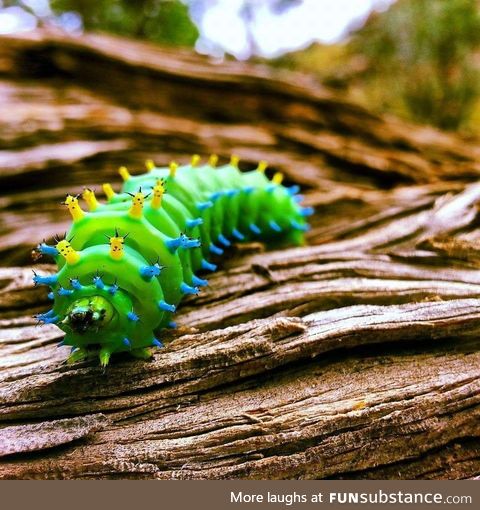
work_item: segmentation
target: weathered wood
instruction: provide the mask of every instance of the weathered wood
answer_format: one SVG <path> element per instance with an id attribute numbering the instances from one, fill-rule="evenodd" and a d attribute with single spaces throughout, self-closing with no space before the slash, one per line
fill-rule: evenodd
<path id="1" fill-rule="evenodd" d="M 466 180 L 478 175 L 479 148 L 452 135 L 376 116 L 330 92 L 307 76 L 286 74 L 263 67 L 231 62 L 216 65 L 201 57 L 182 52 L 160 51 L 150 45 L 95 35 L 74 38 L 39 32 L 15 37 L 3 37 L 0 52 L 0 149 L 4 149 L 1 159 L 0 187 L 10 195 L 1 201 L 0 252 L 5 264 L 26 264 L 33 234 L 49 223 L 48 235 L 64 232 L 67 222 L 59 212 L 61 199 L 68 192 L 80 192 L 83 186 L 97 186 L 106 180 L 119 180 L 115 172 L 120 163 L 137 169 L 147 157 L 165 165 L 173 158 L 184 162 L 190 153 L 205 155 L 215 151 L 223 160 L 233 152 L 241 156 L 244 168 L 250 168 L 263 158 L 269 161 L 273 171 L 282 170 L 289 180 L 321 192 L 311 197 L 315 203 L 334 212 L 334 216 L 320 214 L 316 220 L 329 228 L 343 218 L 349 223 L 353 214 L 382 211 L 389 202 L 368 190 L 403 183 L 433 183 L 442 178 Z"/>
<path id="2" fill-rule="evenodd" d="M 478 146 L 467 140 L 373 115 L 324 89 L 306 76 L 294 76 L 242 63 L 215 64 L 186 52 L 160 50 L 144 44 L 90 34 L 79 39 L 40 32 L 2 39 L 0 47 L 0 183 L 5 193 L 0 200 L 0 252 L 3 266 L 0 273 L 0 478 L 476 478 L 480 473 L 479 437 L 480 385 L 480 285 L 477 226 L 480 185 L 472 182 L 478 173 Z M 32 287 L 30 252 L 37 242 L 66 230 L 69 222 L 59 203 L 64 193 L 115 178 L 115 167 L 123 163 L 136 165 L 148 156 L 163 164 L 192 152 L 217 152 L 224 158 L 234 151 L 244 158 L 247 169 L 263 158 L 305 189 L 306 202 L 317 207 L 306 247 L 266 250 L 260 243 L 235 247 L 200 296 L 187 298 L 179 309 L 178 330 L 162 334 L 166 347 L 147 362 L 117 355 L 104 372 L 94 360 L 66 365 L 68 348 L 56 346 L 62 335 L 55 326 L 37 326 L 32 315 L 48 308 L 45 289 Z M 34 270 L 47 273 L 55 269 L 37 261 Z"/>

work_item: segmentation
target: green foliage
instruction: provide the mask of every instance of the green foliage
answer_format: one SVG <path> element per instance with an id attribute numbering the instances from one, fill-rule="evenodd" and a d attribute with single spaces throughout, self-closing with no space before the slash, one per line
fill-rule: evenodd
<path id="1" fill-rule="evenodd" d="M 51 0 L 51 8 L 57 14 L 69 11 L 77 12 L 82 18 L 85 29 L 106 31 L 121 35 L 147 39 L 164 44 L 186 46 L 194 46 L 199 34 L 198 30 L 189 17 L 188 6 L 179 0 Z"/>
<path id="2" fill-rule="evenodd" d="M 480 44 L 480 14 L 477 0 L 400 0 L 385 13 L 375 16 L 353 37 L 352 46 L 355 53 L 365 55 L 369 62 L 367 80 L 369 77 L 371 90 L 380 96 L 379 100 L 388 105 L 394 105 L 400 99 L 412 117 L 418 121 L 430 123 L 445 129 L 457 129 L 466 122 L 471 114 L 479 93 L 478 72 L 474 64 L 474 53 Z"/>

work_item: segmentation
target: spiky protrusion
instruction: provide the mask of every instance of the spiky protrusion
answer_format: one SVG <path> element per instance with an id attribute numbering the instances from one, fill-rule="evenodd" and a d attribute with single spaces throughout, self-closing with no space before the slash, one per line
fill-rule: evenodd
<path id="1" fill-rule="evenodd" d="M 84 212 L 81 208 L 79 204 L 77 196 L 67 195 L 64 202 L 63 202 L 67 207 L 71 215 L 74 222 L 81 220 L 84 216 Z"/>
<path id="2" fill-rule="evenodd" d="M 249 224 L 249 228 L 254 234 L 258 235 L 261 234 L 261 230 L 256 224 L 252 223 Z"/>
<path id="3" fill-rule="evenodd" d="M 144 194 L 140 188 L 138 192 L 134 194 L 129 193 L 132 197 L 132 203 L 131 207 L 129 211 L 129 215 L 133 218 L 141 218 L 143 213 L 143 209 L 145 198 L 148 198 Z"/>
<path id="4" fill-rule="evenodd" d="M 131 176 L 128 170 L 125 166 L 121 166 L 118 171 L 123 181 L 128 181 L 131 177 Z"/>
<path id="5" fill-rule="evenodd" d="M 208 160 L 208 164 L 212 167 L 215 168 L 218 162 L 218 156 L 215 154 L 211 154 Z"/>
<path id="6" fill-rule="evenodd" d="M 281 184 L 284 178 L 284 177 L 283 173 L 279 172 L 276 172 L 273 177 L 272 180 L 273 183 L 278 185 Z"/>
<path id="7" fill-rule="evenodd" d="M 110 256 L 115 260 L 119 260 L 123 257 L 124 251 L 123 245 L 128 234 L 124 236 L 119 235 L 118 229 L 115 229 L 115 233 L 114 236 L 108 238 L 110 246 Z"/>
<path id="8" fill-rule="evenodd" d="M 260 173 L 265 173 L 266 168 L 268 167 L 268 163 L 264 160 L 263 160 L 259 161 L 259 162 L 256 170 Z"/>
<path id="9" fill-rule="evenodd" d="M 110 201 L 116 194 L 112 187 L 109 183 L 104 183 L 102 186 L 102 188 L 108 200 Z"/>
<path id="10" fill-rule="evenodd" d="M 236 155 L 232 155 L 230 159 L 230 165 L 236 168 L 238 168 L 238 167 L 240 160 L 239 156 Z"/>
<path id="11" fill-rule="evenodd" d="M 169 250 L 174 254 L 178 248 L 182 248 L 187 249 L 200 247 L 201 244 L 199 240 L 190 238 L 182 233 L 178 237 L 166 241 L 166 245 Z"/>
<path id="12" fill-rule="evenodd" d="M 154 168 L 155 170 L 155 164 L 153 160 L 149 159 L 145 161 L 145 165 L 148 172 L 151 172 Z"/>
<path id="13" fill-rule="evenodd" d="M 202 218 L 195 218 L 193 219 L 188 219 L 186 222 L 186 228 L 190 229 L 193 228 L 194 228 L 204 223 Z"/>
<path id="14" fill-rule="evenodd" d="M 212 271 L 210 272 L 216 271 L 217 267 L 217 265 L 209 262 L 205 259 L 202 259 L 201 264 L 201 268 L 204 270 Z"/>
<path id="15" fill-rule="evenodd" d="M 151 207 L 155 209 L 156 209 L 160 208 L 162 201 L 163 196 L 165 192 L 165 183 L 163 179 L 159 179 L 161 180 L 157 180 L 155 185 L 153 189 L 153 196 L 151 200 Z"/>
<path id="16" fill-rule="evenodd" d="M 209 208 L 213 207 L 213 205 L 214 205 L 212 201 L 207 201 L 205 202 L 198 202 L 196 205 L 196 206 L 198 210 L 203 211 Z"/>
<path id="17" fill-rule="evenodd" d="M 150 281 L 155 277 L 159 276 L 163 267 L 164 266 L 161 266 L 157 263 L 151 265 L 140 268 L 140 274 L 145 280 Z"/>
<path id="18" fill-rule="evenodd" d="M 34 285 L 41 285 L 54 286 L 58 281 L 58 276 L 57 274 L 44 276 L 38 274 L 33 270 L 34 275 L 33 278 Z"/>
<path id="19" fill-rule="evenodd" d="M 88 188 L 85 188 L 82 194 L 82 197 L 85 201 L 90 211 L 95 211 L 98 207 L 99 204 L 96 198 L 95 193 L 94 191 Z"/>
<path id="20" fill-rule="evenodd" d="M 43 255 L 47 255 L 49 256 L 56 257 L 59 253 L 56 247 L 49 245 L 47 245 L 44 240 L 42 243 L 41 243 L 37 246 L 37 250 Z"/>
<path id="21" fill-rule="evenodd" d="M 56 248 L 60 254 L 65 260 L 69 265 L 73 265 L 77 263 L 80 259 L 80 254 L 72 247 L 70 243 L 71 239 L 69 240 L 64 239 L 60 241 L 56 244 Z"/>
<path id="22" fill-rule="evenodd" d="M 171 161 L 169 165 L 169 174 L 170 178 L 173 178 L 177 175 L 176 174 L 178 167 L 178 163 L 174 162 L 176 161 Z"/>
<path id="23" fill-rule="evenodd" d="M 191 166 L 193 167 L 197 167 L 199 165 L 201 158 L 198 154 L 196 154 L 192 156 L 191 161 Z"/>

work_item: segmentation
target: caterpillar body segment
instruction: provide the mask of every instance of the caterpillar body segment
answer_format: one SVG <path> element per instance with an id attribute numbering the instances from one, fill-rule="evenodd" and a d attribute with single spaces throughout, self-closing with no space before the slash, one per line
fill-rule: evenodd
<path id="1" fill-rule="evenodd" d="M 79 360 L 96 352 L 102 365 L 108 364 L 112 353 L 130 351 L 134 356 L 145 357 L 151 348 L 163 345 L 158 337 L 163 328 L 176 326 L 172 318 L 183 296 L 197 293 L 208 283 L 203 273 L 216 270 L 214 258 L 222 254 L 234 242 L 254 240 L 298 245 L 303 243 L 304 232 L 308 227 L 305 218 L 311 211 L 300 206 L 296 197 L 297 190 L 284 187 L 279 173 L 270 181 L 265 174 L 265 166 L 262 162 L 256 170 L 241 173 L 234 157 L 229 165 L 216 167 L 217 160 L 212 156 L 207 165 L 200 165 L 199 157 L 193 157 L 190 165 L 159 168 L 149 161 L 147 173 L 133 177 L 124 166 L 119 170 L 124 182 L 121 193 L 115 193 L 109 184 L 103 186 L 107 199 L 106 203 L 99 202 L 92 190 L 84 189 L 83 196 L 89 211 L 82 210 L 76 197 L 68 195 L 65 202 L 73 221 L 71 229 L 55 246 L 39 245 L 40 253 L 53 257 L 59 266 L 58 274 L 49 276 L 34 275 L 34 283 L 48 285 L 54 302 L 52 310 L 37 317 L 40 322 L 57 324 L 66 334 L 64 344 L 72 346 L 71 360 Z"/>

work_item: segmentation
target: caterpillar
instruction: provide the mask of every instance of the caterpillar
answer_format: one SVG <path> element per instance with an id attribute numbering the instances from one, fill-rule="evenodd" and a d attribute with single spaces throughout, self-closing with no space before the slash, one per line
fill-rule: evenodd
<path id="1" fill-rule="evenodd" d="M 54 303 L 50 311 L 35 316 L 41 324 L 55 324 L 66 334 L 61 344 L 71 346 L 70 360 L 75 361 L 98 355 L 101 366 L 106 367 L 113 353 L 127 351 L 139 358 L 151 357 L 152 349 L 163 347 L 159 335 L 164 328 L 177 326 L 172 319 L 183 296 L 196 293 L 208 283 L 203 274 L 216 270 L 215 258 L 220 255 L 234 242 L 257 240 L 273 243 L 301 245 L 307 228 L 306 218 L 314 210 L 300 205 L 299 186 L 282 186 L 283 175 L 277 172 L 270 181 L 265 174 L 266 163 L 262 161 L 255 170 L 243 172 L 238 169 L 238 158 L 233 155 L 229 164 L 217 168 L 217 157 L 212 155 L 206 165 L 200 165 L 200 156 L 194 155 L 190 164 L 180 166 L 173 161 L 168 167 L 156 167 L 152 161 L 147 161 L 147 172 L 133 177 L 124 166 L 118 170 L 124 182 L 121 192 L 116 193 L 109 183 L 102 186 L 108 202 L 101 204 L 92 189 L 84 189 L 82 196 L 89 210 L 82 210 L 77 196 L 67 195 L 64 203 L 72 217 L 72 226 L 62 239 L 55 238 L 55 244 L 40 243 L 37 248 L 39 255 L 52 256 L 59 269 L 54 275 L 33 274 L 34 284 L 49 286 L 48 296 Z"/>

